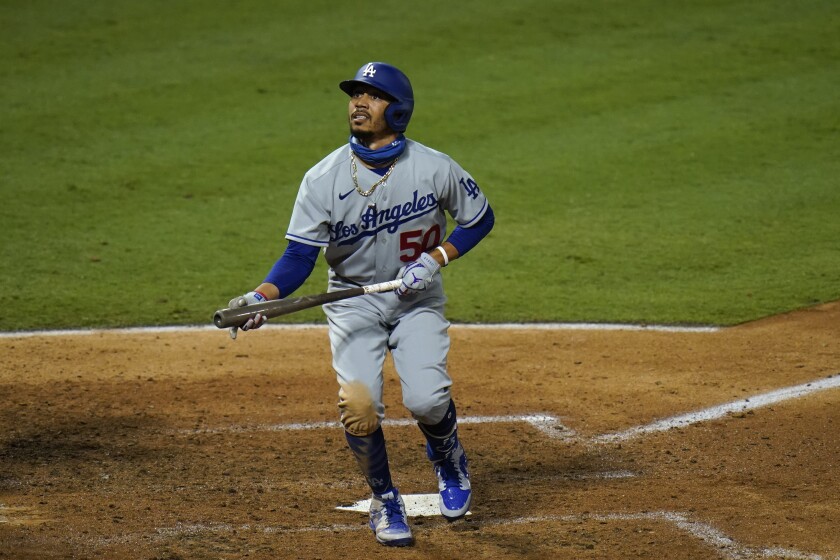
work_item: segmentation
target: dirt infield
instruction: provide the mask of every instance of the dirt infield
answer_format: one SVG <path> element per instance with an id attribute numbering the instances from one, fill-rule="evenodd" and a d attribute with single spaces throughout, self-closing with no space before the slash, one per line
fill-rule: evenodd
<path id="1" fill-rule="evenodd" d="M 368 497 L 336 421 L 336 390 L 325 329 L 268 329 L 229 340 L 224 332 L 129 333 L 99 332 L 85 335 L 1 338 L 0 392 L 4 404 L 0 421 L 0 558 L 202 559 L 207 558 L 436 558 L 520 559 L 525 558 L 697 558 L 840 558 L 840 386 L 840 302 L 716 332 L 484 329 L 453 326 L 450 362 L 463 439 L 471 460 L 475 497 L 472 516 L 451 524 L 438 517 L 414 517 L 415 547 L 393 551 L 375 543 L 363 514 L 334 509 Z M 392 423 L 385 427 L 394 477 L 403 494 L 429 494 L 436 488 L 417 427 Z M 395 376 L 389 365 L 386 398 L 389 420 L 405 419 Z M 787 387 L 801 388 L 770 402 L 763 396 Z M 712 407 L 743 400 L 737 410 Z"/>

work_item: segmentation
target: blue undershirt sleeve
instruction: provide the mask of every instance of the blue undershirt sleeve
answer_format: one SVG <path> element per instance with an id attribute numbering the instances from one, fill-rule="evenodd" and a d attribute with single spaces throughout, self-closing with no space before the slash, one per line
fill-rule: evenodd
<path id="1" fill-rule="evenodd" d="M 314 268 L 320 248 L 295 241 L 290 240 L 284 253 L 276 263 L 266 277 L 264 282 L 274 284 L 279 289 L 281 298 L 287 297 L 300 287 L 310 275 Z"/>
<path id="2" fill-rule="evenodd" d="M 491 230 L 494 225 L 495 219 L 493 211 L 488 205 L 487 209 L 479 221 L 468 228 L 457 225 L 447 239 L 458 251 L 460 257 L 462 256 L 477 245 Z"/>

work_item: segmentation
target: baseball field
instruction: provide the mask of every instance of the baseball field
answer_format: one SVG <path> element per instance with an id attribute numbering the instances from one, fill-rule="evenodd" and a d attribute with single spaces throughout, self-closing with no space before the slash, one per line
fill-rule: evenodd
<path id="1" fill-rule="evenodd" d="M 331 2 L 6 1 L 0 4 L 0 221 L 0 398 L 0 559 L 454 558 L 840 559 L 840 87 L 840 13 L 832 1 L 443 2 L 337 5 Z M 471 514 L 454 524 L 426 514 L 425 503 L 436 487 L 421 435 L 402 406 L 396 374 L 387 364 L 385 432 L 394 476 L 408 503 L 417 544 L 401 551 L 376 544 L 362 511 L 369 496 L 337 423 L 337 394 L 323 314 L 318 308 L 275 319 L 267 328 L 232 339 L 210 325 L 213 312 L 261 281 L 286 245 L 283 237 L 301 177 L 322 156 L 347 141 L 346 98 L 336 85 L 369 59 L 395 63 L 412 78 L 417 105 L 407 136 L 451 155 L 475 177 L 496 212 L 496 227 L 476 249 L 444 270 L 452 344 L 449 362 L 475 493 Z M 299 295 L 325 291 L 326 267 L 322 259 Z"/>

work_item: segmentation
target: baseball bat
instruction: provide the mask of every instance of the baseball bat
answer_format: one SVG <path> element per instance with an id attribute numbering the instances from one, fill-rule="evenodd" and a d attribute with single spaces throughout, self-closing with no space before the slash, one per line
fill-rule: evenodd
<path id="1" fill-rule="evenodd" d="M 319 294 L 286 299 L 265 301 L 236 308 L 228 308 L 217 310 L 213 318 L 215 325 L 219 328 L 239 327 L 258 314 L 271 318 L 292 313 L 316 306 L 362 295 L 392 291 L 396 289 L 401 285 L 402 281 L 398 279 L 392 281 Z"/>

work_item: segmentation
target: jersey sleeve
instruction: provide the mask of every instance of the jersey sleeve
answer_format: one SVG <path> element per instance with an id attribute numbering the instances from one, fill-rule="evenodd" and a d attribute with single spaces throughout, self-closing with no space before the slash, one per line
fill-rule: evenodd
<path id="1" fill-rule="evenodd" d="M 458 251 L 459 256 L 463 256 L 473 248 L 483 239 L 487 236 L 494 226 L 495 220 L 494 214 L 492 208 L 488 205 L 481 219 L 476 222 L 471 227 L 457 226 L 447 239 Z"/>
<path id="2" fill-rule="evenodd" d="M 295 202 L 286 236 L 288 240 L 319 247 L 327 247 L 330 239 L 330 210 L 327 204 L 328 199 L 323 191 L 328 189 L 317 189 L 317 183 L 312 181 L 310 177 L 305 176 L 302 182 Z"/>
<path id="3" fill-rule="evenodd" d="M 315 266 L 320 249 L 316 246 L 304 244 L 290 240 L 284 253 L 263 281 L 275 285 L 283 298 L 287 297 L 301 286 L 312 272 Z"/>
<path id="4" fill-rule="evenodd" d="M 444 208 L 458 225 L 468 228 L 477 223 L 484 215 L 488 207 L 488 201 L 475 180 L 454 160 L 450 160 L 450 168 L 444 195 Z"/>

